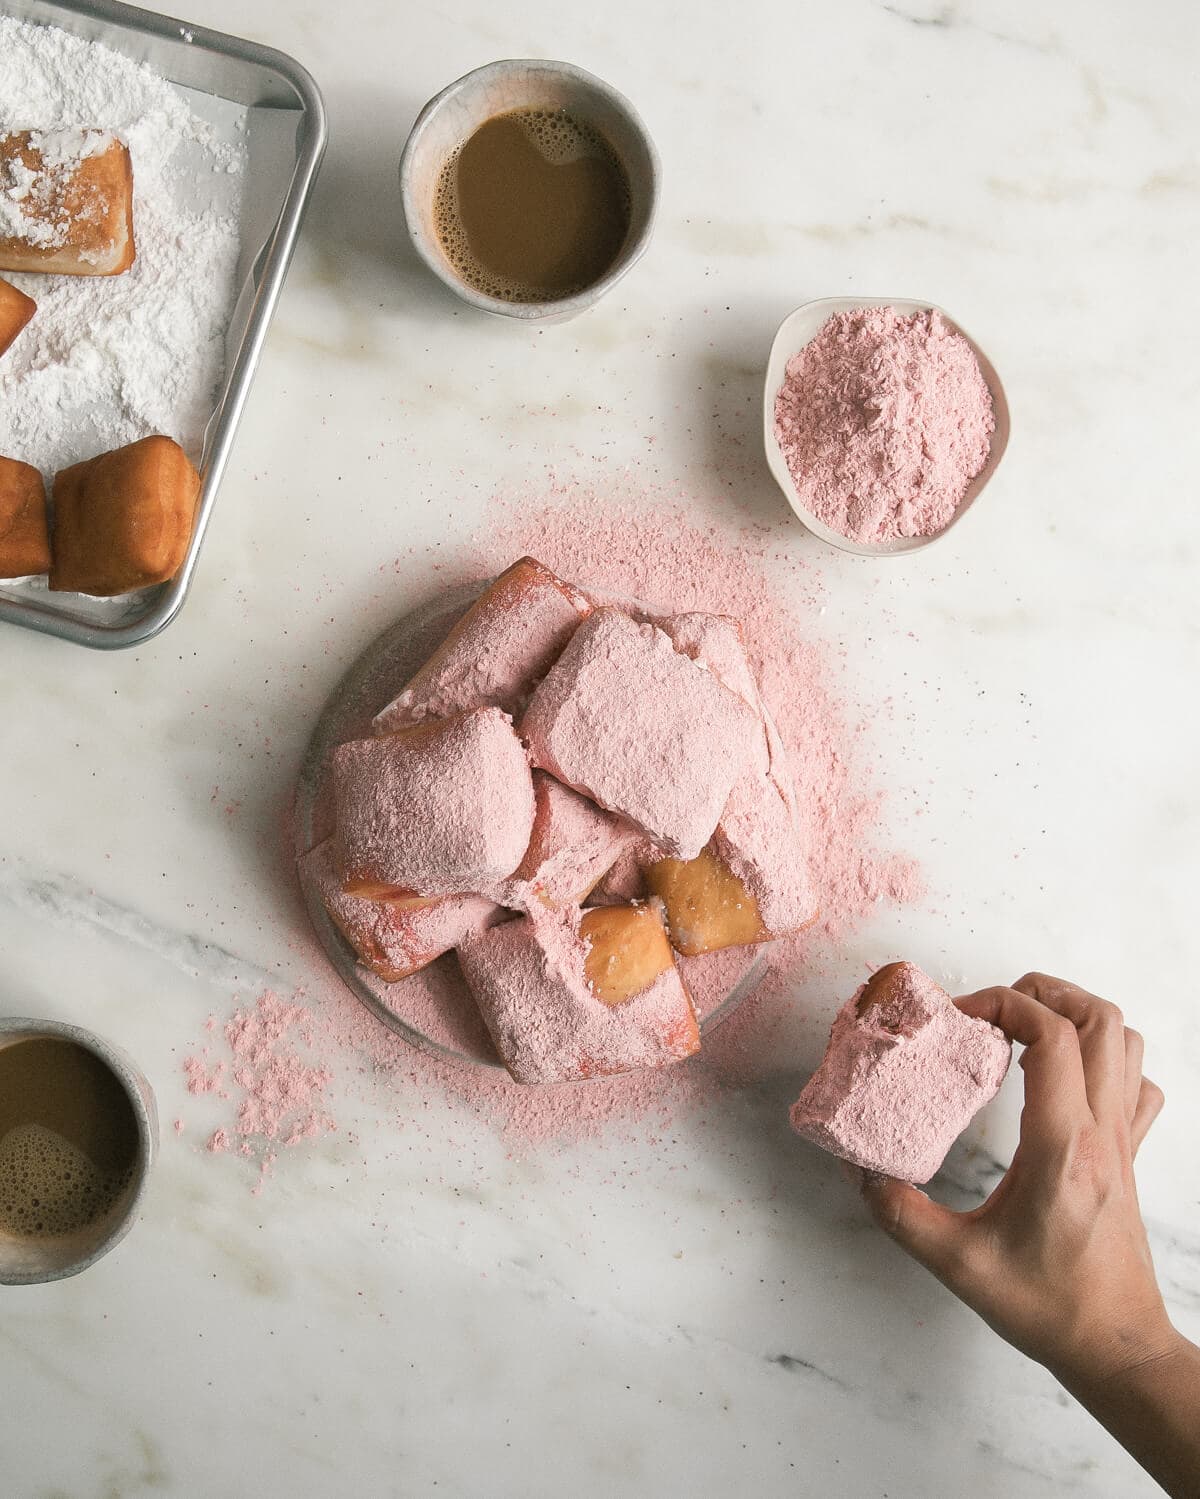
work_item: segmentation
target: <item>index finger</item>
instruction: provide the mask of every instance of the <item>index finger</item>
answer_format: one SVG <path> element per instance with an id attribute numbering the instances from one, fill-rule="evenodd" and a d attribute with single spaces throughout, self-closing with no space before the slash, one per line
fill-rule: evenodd
<path id="1" fill-rule="evenodd" d="M 1089 1114 L 1078 1033 L 1070 1021 L 1030 996 L 1008 987 L 993 987 L 954 1000 L 963 1013 L 986 1020 L 1026 1048 L 1019 1061 L 1026 1078 L 1025 1113 L 1040 1131 L 1052 1130 L 1060 1137 L 1071 1132 L 1081 1109 Z"/>

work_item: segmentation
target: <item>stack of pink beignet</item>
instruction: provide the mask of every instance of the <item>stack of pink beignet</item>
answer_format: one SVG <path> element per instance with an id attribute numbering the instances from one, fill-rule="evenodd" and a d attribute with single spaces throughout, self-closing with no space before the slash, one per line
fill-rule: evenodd
<path id="1" fill-rule="evenodd" d="M 594 602 L 528 556 L 504 572 L 462 617 L 433 656 L 374 718 L 374 736 L 337 746 L 328 764 L 336 831 L 302 858 L 302 874 L 362 963 L 387 983 L 398 982 L 452 949 L 503 1062 L 520 1083 L 561 1081 L 668 1065 L 699 1050 L 696 1011 L 672 955 L 765 941 L 811 922 L 816 911 L 783 750 L 762 705 L 736 621 L 718 615 L 679 615 L 654 623 Z"/>

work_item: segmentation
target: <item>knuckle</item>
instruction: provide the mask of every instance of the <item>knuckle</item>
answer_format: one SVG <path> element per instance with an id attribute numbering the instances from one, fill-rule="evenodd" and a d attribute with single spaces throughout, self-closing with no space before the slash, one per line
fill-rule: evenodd
<path id="1" fill-rule="evenodd" d="M 1055 1014 L 1046 1021 L 1046 1037 L 1054 1046 L 1061 1048 L 1075 1044 L 1077 1034 L 1074 1025 L 1065 1017 Z"/>
<path id="2" fill-rule="evenodd" d="M 1128 1049 L 1140 1052 L 1144 1049 L 1144 1039 L 1142 1035 L 1138 1030 L 1126 1027 L 1125 1030 L 1125 1041 Z"/>
<path id="3" fill-rule="evenodd" d="M 1161 1087 L 1147 1079 L 1142 1082 L 1142 1096 L 1145 1101 L 1146 1107 L 1156 1113 L 1162 1108 L 1165 1102 L 1165 1094 Z"/>

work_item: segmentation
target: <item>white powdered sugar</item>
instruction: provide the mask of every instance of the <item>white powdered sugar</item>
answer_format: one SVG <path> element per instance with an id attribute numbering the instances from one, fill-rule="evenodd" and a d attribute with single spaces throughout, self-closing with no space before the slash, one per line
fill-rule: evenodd
<path id="1" fill-rule="evenodd" d="M 156 432 L 174 437 L 196 458 L 225 362 L 225 336 L 234 302 L 238 239 L 238 189 L 246 152 L 223 142 L 214 128 L 194 113 L 179 91 L 151 70 L 102 45 L 82 41 L 56 28 L 35 26 L 0 17 L 0 136 L 21 131 L 37 132 L 39 147 L 55 161 L 97 148 L 112 135 L 127 145 L 133 164 L 136 259 L 130 271 L 111 277 L 3 273 L 38 304 L 35 316 L 0 360 L 0 454 L 35 465 L 48 475 L 61 467 Z M 15 175 L 6 181 L 5 220 L 19 214 L 22 184 Z M 216 173 L 222 179 L 220 194 L 203 189 Z M 195 208 L 208 198 L 222 207 Z"/>

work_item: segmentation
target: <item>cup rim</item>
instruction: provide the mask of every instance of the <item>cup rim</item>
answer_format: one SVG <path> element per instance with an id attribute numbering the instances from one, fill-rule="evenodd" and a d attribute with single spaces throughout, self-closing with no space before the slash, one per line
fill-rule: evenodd
<path id="1" fill-rule="evenodd" d="M 138 1139 L 138 1149 L 131 1192 L 121 1217 L 95 1247 L 64 1266 L 25 1272 L 7 1272 L 0 1268 L 0 1285 L 41 1284 L 68 1278 L 82 1272 L 112 1250 L 131 1230 L 144 1201 L 157 1146 L 157 1121 L 152 1091 L 129 1058 L 118 1048 L 94 1032 L 70 1022 L 23 1016 L 1 1016 L 0 1021 L 0 1046 L 14 1033 L 30 1038 L 49 1038 L 72 1042 L 95 1055 L 114 1075 L 128 1098 L 136 1124 Z M 142 1092 L 143 1081 L 148 1095 Z"/>
<path id="2" fill-rule="evenodd" d="M 426 102 L 413 124 L 400 157 L 399 173 L 403 211 L 410 240 L 425 265 L 459 298 L 483 311 L 521 321 L 566 320 L 594 305 L 641 259 L 650 243 L 658 215 L 661 164 L 656 145 L 638 111 L 626 96 L 604 80 L 577 65 L 552 59 L 507 58 L 480 65 L 452 81 Z M 433 118 L 453 99 L 495 75 L 517 68 L 565 77 L 597 93 L 618 112 L 624 115 L 645 149 L 649 160 L 647 213 L 638 237 L 624 248 L 614 263 L 600 278 L 572 296 L 537 302 L 512 302 L 483 293 L 452 273 L 434 251 L 424 230 L 414 188 L 412 164 L 421 139 Z"/>

